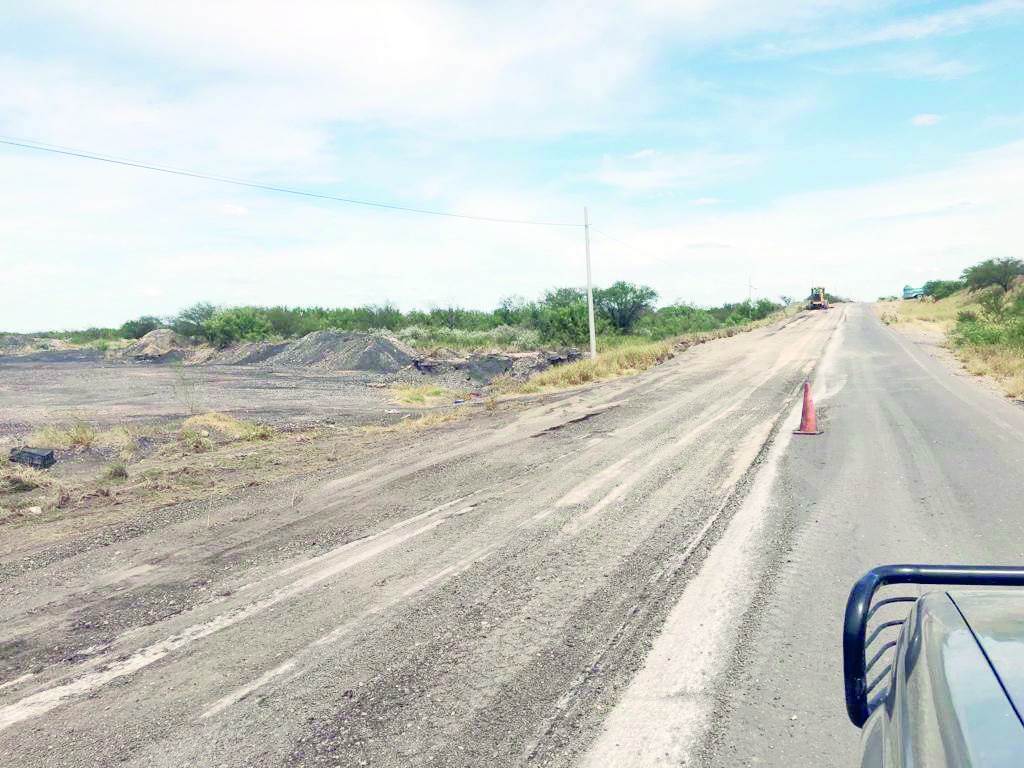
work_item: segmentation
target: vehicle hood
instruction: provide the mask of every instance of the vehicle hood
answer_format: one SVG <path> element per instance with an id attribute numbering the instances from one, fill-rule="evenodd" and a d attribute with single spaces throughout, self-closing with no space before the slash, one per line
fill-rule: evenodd
<path id="1" fill-rule="evenodd" d="M 1020 590 L 987 589 L 983 590 L 953 590 L 948 593 L 973 633 L 1002 685 L 1019 717 L 1024 714 L 1024 598 Z"/>

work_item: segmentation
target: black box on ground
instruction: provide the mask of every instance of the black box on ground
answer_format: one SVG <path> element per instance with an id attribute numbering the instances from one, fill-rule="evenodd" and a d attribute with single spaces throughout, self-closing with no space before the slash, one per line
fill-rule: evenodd
<path id="1" fill-rule="evenodd" d="M 48 468 L 55 463 L 54 451 L 49 449 L 23 448 L 18 449 L 12 449 L 10 453 L 10 461 L 23 464 L 37 468 L 42 469 Z"/>

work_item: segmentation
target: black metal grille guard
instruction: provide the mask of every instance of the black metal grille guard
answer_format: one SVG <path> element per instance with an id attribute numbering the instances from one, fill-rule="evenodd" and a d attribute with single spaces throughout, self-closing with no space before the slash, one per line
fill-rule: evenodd
<path id="1" fill-rule="evenodd" d="M 869 669 L 891 645 L 884 645 L 869 662 L 867 658 L 867 647 L 885 626 L 892 626 L 903 622 L 887 622 L 875 630 L 871 638 L 867 637 L 868 621 L 879 607 L 892 602 L 917 601 L 912 597 L 887 598 L 872 606 L 872 600 L 877 590 L 886 585 L 896 584 L 979 586 L 1024 586 L 1024 567 L 1008 566 L 897 564 L 877 567 L 867 572 L 852 588 L 846 606 L 843 631 L 843 661 L 846 707 L 850 720 L 859 728 L 864 724 L 873 709 L 881 702 L 881 694 L 869 701 L 869 693 L 889 671 L 888 667 L 870 683 L 867 677 Z"/>

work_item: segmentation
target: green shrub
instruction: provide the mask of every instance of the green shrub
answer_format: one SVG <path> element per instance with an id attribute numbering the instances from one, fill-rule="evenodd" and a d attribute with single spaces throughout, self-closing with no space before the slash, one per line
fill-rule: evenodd
<path id="1" fill-rule="evenodd" d="M 272 336 L 274 330 L 261 310 L 255 307 L 239 307 L 217 311 L 204 325 L 203 334 L 212 344 L 223 347 L 238 341 L 257 341 L 264 340 Z"/>
<path id="2" fill-rule="evenodd" d="M 579 346 L 589 344 L 589 334 L 588 306 L 585 299 L 574 303 L 543 307 L 539 313 L 538 322 L 538 329 L 541 339 L 547 344 Z"/>
<path id="3" fill-rule="evenodd" d="M 535 330 L 521 327 L 501 326 L 488 330 L 472 330 L 437 328 L 417 325 L 404 328 L 396 334 L 399 339 L 415 347 L 427 349 L 441 347 L 457 350 L 467 350 L 507 349 L 525 351 L 539 348 L 541 344 L 540 334 Z"/>
<path id="4" fill-rule="evenodd" d="M 924 294 L 939 300 L 946 298 L 956 292 L 965 288 L 966 284 L 964 280 L 932 280 L 925 283 L 923 287 Z"/>
<path id="5" fill-rule="evenodd" d="M 160 318 L 153 316 L 143 316 L 137 319 L 125 322 L 119 329 L 119 333 L 123 338 L 132 339 L 137 339 L 158 328 L 164 327 L 164 323 Z"/>
<path id="6" fill-rule="evenodd" d="M 977 321 L 972 322 L 958 323 L 955 332 L 959 342 L 976 345 L 995 345 L 1003 342 L 1005 337 L 1004 329 L 997 325 Z"/>

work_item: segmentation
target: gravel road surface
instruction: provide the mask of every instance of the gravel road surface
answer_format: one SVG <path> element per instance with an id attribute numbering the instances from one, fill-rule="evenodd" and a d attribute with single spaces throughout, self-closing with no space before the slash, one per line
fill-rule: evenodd
<path id="1" fill-rule="evenodd" d="M 855 765 L 858 733 L 843 720 L 837 625 L 848 585 L 868 566 L 885 560 L 1018 560 L 1024 414 L 878 323 L 866 308 L 850 305 L 700 346 L 643 375 L 539 401 L 517 411 L 489 413 L 414 436 L 385 454 L 355 457 L 333 476 L 296 483 L 188 516 L 172 515 L 92 544 L 26 552 L 8 545 L 1 554 L 0 635 L 0 764 L 21 766 L 542 765 Z M 826 434 L 812 438 L 790 436 L 801 382 L 813 374 Z"/>

